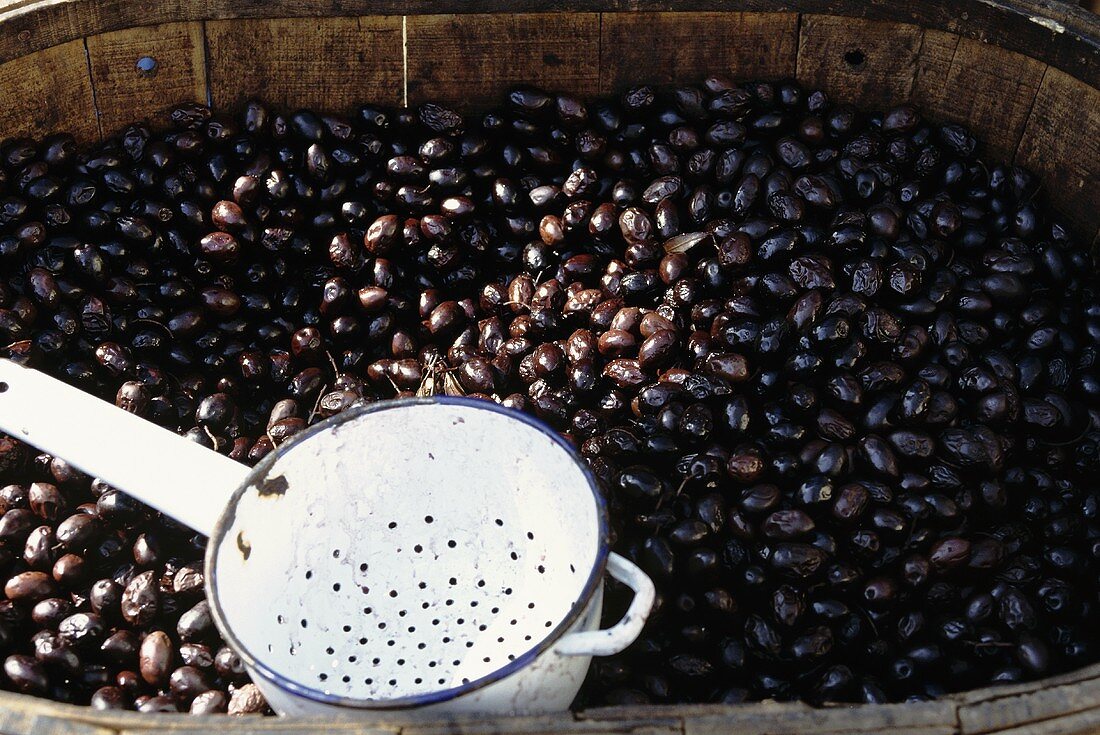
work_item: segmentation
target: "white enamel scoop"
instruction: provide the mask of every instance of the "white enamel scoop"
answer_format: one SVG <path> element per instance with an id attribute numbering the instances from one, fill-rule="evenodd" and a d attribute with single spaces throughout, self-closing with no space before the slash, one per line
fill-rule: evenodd
<path id="1" fill-rule="evenodd" d="M 206 559 L 206 592 L 217 625 L 278 714 L 365 713 L 372 710 L 426 707 L 445 712 L 540 713 L 567 708 L 585 676 L 591 656 L 618 653 L 637 638 L 654 601 L 654 585 L 635 565 L 608 550 L 606 510 L 595 482 L 568 444 L 537 420 L 482 400 L 443 397 L 384 402 L 353 409 L 304 430 L 251 469 L 39 372 L 0 359 L 0 431 L 57 456 L 209 537 Z M 634 589 L 635 597 L 625 617 L 611 629 L 599 630 L 605 570 Z"/>

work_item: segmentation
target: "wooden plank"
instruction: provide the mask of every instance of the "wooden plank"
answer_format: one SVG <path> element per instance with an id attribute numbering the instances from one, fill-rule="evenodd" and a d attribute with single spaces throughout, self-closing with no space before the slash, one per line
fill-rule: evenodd
<path id="1" fill-rule="evenodd" d="M 794 77 L 798 39 L 797 16 L 791 13 L 715 12 L 698 13 L 661 12 L 657 13 L 606 13 L 602 15 L 600 87 L 601 93 L 616 92 L 638 83 L 670 84 L 700 81 L 710 74 L 724 74 L 736 79 L 778 79 Z"/>
<path id="2" fill-rule="evenodd" d="M 1007 729 L 999 731 L 997 735 L 1095 735 L 1100 732 L 1100 710 L 1089 710 L 1089 711 Z"/>
<path id="3" fill-rule="evenodd" d="M 661 707 L 624 707 L 602 708 L 579 713 L 579 717 L 610 723 L 639 720 L 652 712 L 682 718 L 685 735 L 716 735 L 720 733 L 736 733 L 740 735 L 773 735 L 780 733 L 888 733 L 900 735 L 954 735 L 957 731 L 955 720 L 955 705 L 949 701 L 896 705 L 869 705 L 816 708 L 800 703 L 780 703 L 768 701 L 742 705 L 684 705 Z"/>
<path id="4" fill-rule="evenodd" d="M 251 97 L 258 96 L 275 105 L 291 108 L 305 107 L 332 112 L 351 112 L 358 103 L 366 101 L 396 105 L 402 103 L 402 18 L 374 16 L 370 17 L 283 18 L 260 20 L 221 20 L 206 23 L 210 87 L 213 104 L 221 108 L 235 108 Z"/>
<path id="5" fill-rule="evenodd" d="M 972 735 L 997 731 L 1089 711 L 1100 712 L 1100 681 L 1093 680 L 1072 685 L 1049 687 L 1028 693 L 1001 697 L 982 702 L 960 706 L 958 712 L 961 735 Z"/>
<path id="6" fill-rule="evenodd" d="M 916 69 L 916 61 L 923 33 L 919 27 L 912 24 L 852 19 L 837 16 L 808 14 L 802 16 L 797 68 L 797 78 L 812 89 L 823 89 L 837 100 L 881 108 L 909 98 Z"/>
<path id="7" fill-rule="evenodd" d="M 92 78 L 97 98 L 104 101 L 99 110 L 100 130 L 108 136 L 135 119 L 146 118 L 170 105 L 185 101 L 206 103 L 206 76 L 202 24 L 193 22 L 138 27 L 89 37 L 87 43 Z M 139 59 L 146 65 L 146 71 L 138 68 Z M 148 71 L 149 63 L 156 65 Z"/>
<path id="8" fill-rule="evenodd" d="M 402 726 L 401 735 L 453 735 L 459 731 L 464 735 L 498 735 L 504 733 L 514 735 L 683 735 L 683 724 L 679 719 L 661 716 L 662 708 L 653 708 L 653 714 L 649 717 L 637 719 L 591 720 L 575 720 L 567 713 L 534 717 L 510 717 L 506 719 L 491 717 L 482 718 L 476 722 L 441 721 L 433 724 L 417 724 Z"/>
<path id="9" fill-rule="evenodd" d="M 408 16 L 407 21 L 408 96 L 410 106 L 426 100 L 482 105 L 499 102 L 508 86 L 525 83 L 582 95 L 593 95 L 598 89 L 599 39 L 599 15 L 592 13 L 565 13 L 531 14 L 500 13 L 480 15 L 438 15 Z"/>
<path id="10" fill-rule="evenodd" d="M 43 713 L 35 707 L 17 707 L 0 710 L 0 731 L 6 735 L 114 735 L 115 731 L 98 725 Z M 31 700 L 31 697 L 20 697 L 25 700 Z"/>
<path id="11" fill-rule="evenodd" d="M 964 123 L 985 142 L 984 151 L 997 160 L 1008 160 L 1015 152 L 1047 65 L 1029 57 L 956 35 L 926 29 L 917 62 L 917 71 L 912 92 L 913 102 L 937 121 Z"/>
<path id="12" fill-rule="evenodd" d="M 183 715 L 175 716 L 169 715 L 170 723 L 161 722 L 144 727 L 140 725 L 118 731 L 118 735 L 155 735 L 162 732 L 171 735 L 210 735 L 214 732 L 236 735 L 295 735 L 333 733 L 344 735 L 398 735 L 399 729 L 378 729 L 370 724 L 348 719 L 310 718 L 287 719 L 252 715 L 229 717 L 215 715 L 216 723 L 203 722 L 205 718 Z"/>
<path id="13" fill-rule="evenodd" d="M 3 103 L 0 107 L 0 139 L 11 137 L 34 136 L 40 137 L 54 130 L 67 130 L 83 141 L 97 140 L 99 135 L 92 84 L 89 77 L 86 51 L 83 41 L 77 40 L 0 64 L 0 90 L 4 90 Z"/>
<path id="14" fill-rule="evenodd" d="M 1016 161 L 1040 174 L 1046 189 L 1050 205 L 1070 222 L 1078 233 L 1087 238 L 1100 228 L 1100 90 L 1088 86 L 1061 71 L 1051 68 L 1045 75 L 1016 153 Z"/>
<path id="15" fill-rule="evenodd" d="M 131 0 L 0 0 L 0 17 L 9 32 L 0 35 L 0 61 L 82 37 L 138 25 L 242 17 L 302 17 L 334 15 L 446 13 L 543 12 L 567 9 L 583 12 L 609 12 L 627 10 L 662 11 L 674 6 L 667 0 L 447 0 L 272 0 L 244 2 L 237 0 L 207 0 L 203 2 L 136 3 Z M 1083 9 L 1041 0 L 923 0 L 919 3 L 852 0 L 800 0 L 797 6 L 803 13 L 828 13 L 880 20 L 907 22 L 989 40 L 1049 61 L 1091 84 L 1100 84 L 1100 34 L 1096 33 L 1096 18 Z M 738 0 L 736 10 L 767 12 L 792 10 L 790 0 Z M 676 9 L 691 12 L 730 10 L 729 0 L 679 0 Z"/>

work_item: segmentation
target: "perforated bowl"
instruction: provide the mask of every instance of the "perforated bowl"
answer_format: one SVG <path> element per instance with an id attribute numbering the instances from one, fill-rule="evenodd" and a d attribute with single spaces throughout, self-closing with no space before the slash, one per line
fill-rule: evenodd
<path id="1" fill-rule="evenodd" d="M 619 651 L 635 638 L 652 603 L 652 585 L 630 562 L 615 557 L 610 571 L 643 590 L 630 614 L 614 630 L 586 633 L 598 625 L 602 602 L 602 578 L 608 561 L 606 512 L 596 484 L 567 443 L 541 423 L 485 401 L 433 397 L 367 406 L 314 426 L 258 465 L 234 496 L 211 537 L 207 561 L 208 596 L 219 628 L 250 668 L 274 709 L 289 714 L 322 708 L 399 708 L 432 705 L 464 710 L 550 711 L 567 707 L 583 680 L 591 654 Z"/>

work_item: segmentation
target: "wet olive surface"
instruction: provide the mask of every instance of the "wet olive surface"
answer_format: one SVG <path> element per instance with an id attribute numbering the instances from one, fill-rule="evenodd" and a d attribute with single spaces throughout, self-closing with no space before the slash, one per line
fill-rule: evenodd
<path id="1" fill-rule="evenodd" d="M 438 105 L 395 111 L 365 105 L 351 120 L 251 106 L 235 119 L 195 106 L 178 107 L 163 134 L 138 125 L 84 153 L 66 135 L 0 144 L 0 340 L 5 353 L 241 461 L 252 464 L 311 423 L 361 403 L 417 394 L 474 395 L 534 414 L 571 439 L 607 491 L 617 550 L 642 565 L 659 586 L 658 606 L 640 640 L 621 656 L 596 660 L 578 705 L 800 699 L 814 703 L 903 701 L 1071 670 L 1098 659 L 1095 617 L 1100 566 L 1100 376 L 1100 300 L 1086 248 L 1047 215 L 1031 174 L 978 159 L 975 139 L 960 126 L 932 126 L 909 106 L 871 115 L 789 84 L 735 84 L 715 78 L 660 94 L 645 86 L 593 103 L 531 89 L 515 89 L 496 112 L 468 118 Z M 203 595 L 203 539 L 62 462 L 0 435 L 0 646 L 4 688 L 63 701 L 146 711 L 258 712 L 266 705 L 216 631 Z M 608 619 L 621 612 L 626 595 L 612 584 Z"/>

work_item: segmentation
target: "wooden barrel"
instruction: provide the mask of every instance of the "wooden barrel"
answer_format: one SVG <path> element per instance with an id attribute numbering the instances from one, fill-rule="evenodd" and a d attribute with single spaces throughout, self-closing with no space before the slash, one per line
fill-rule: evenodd
<path id="1" fill-rule="evenodd" d="M 136 118 L 153 120 L 172 102 L 193 100 L 228 109 L 255 95 L 279 105 L 347 112 L 362 99 L 399 105 L 437 98 L 475 107 L 497 101 L 507 84 L 529 82 L 589 95 L 613 92 L 636 82 L 690 82 L 716 72 L 740 78 L 795 79 L 839 99 L 876 107 L 910 101 L 938 120 L 966 123 L 983 139 L 988 157 L 1017 162 L 1038 172 L 1054 204 L 1086 244 L 1100 242 L 1100 18 L 1074 5 L 1048 0 L 741 0 L 656 0 L 0 0 L 0 138 L 68 129 L 87 141 L 97 140 Z M 929 703 L 812 708 L 799 704 L 607 708 L 536 718 L 468 718 L 439 722 L 411 713 L 377 713 L 357 721 L 246 719 L 199 720 L 186 715 L 108 714 L 0 692 L 0 732 L 10 734 L 145 732 L 345 732 L 411 735 L 517 733 L 682 735 L 883 732 L 901 735 L 1043 734 L 1100 733 L 1100 669 L 1099 665 L 1043 681 L 964 693 Z"/>

